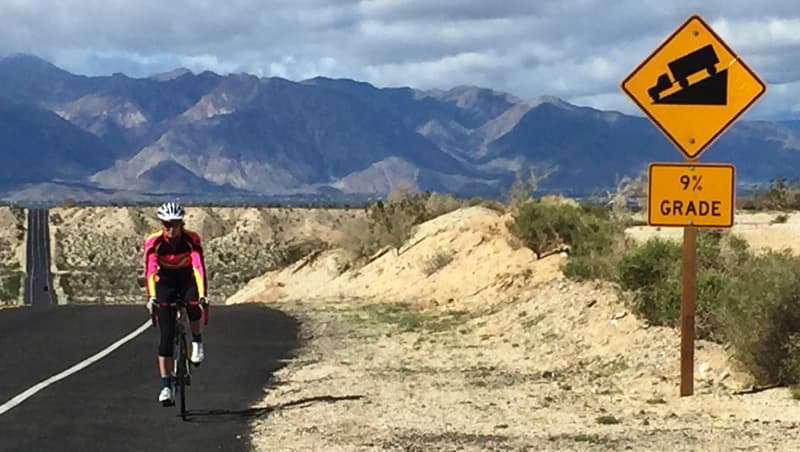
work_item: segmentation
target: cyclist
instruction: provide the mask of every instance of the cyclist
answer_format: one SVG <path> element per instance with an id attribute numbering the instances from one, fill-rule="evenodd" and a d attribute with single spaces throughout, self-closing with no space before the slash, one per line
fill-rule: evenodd
<path id="1" fill-rule="evenodd" d="M 202 308 L 206 308 L 206 277 L 202 245 L 200 237 L 197 233 L 184 228 L 185 211 L 182 205 L 176 202 L 166 202 L 157 209 L 157 216 L 162 225 L 162 229 L 149 234 L 144 241 L 144 269 L 145 283 L 148 297 L 147 308 L 152 316 L 155 311 L 160 329 L 160 342 L 157 359 L 162 386 L 157 400 L 165 406 L 173 405 L 174 401 L 172 385 L 174 337 L 174 320 L 177 310 L 174 303 L 179 296 L 188 304 L 186 309 L 192 333 L 192 348 L 190 361 L 198 366 L 204 359 L 204 351 L 202 337 Z"/>

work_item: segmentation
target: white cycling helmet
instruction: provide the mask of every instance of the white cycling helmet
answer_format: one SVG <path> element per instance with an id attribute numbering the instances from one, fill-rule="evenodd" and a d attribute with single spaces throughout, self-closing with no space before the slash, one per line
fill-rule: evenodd
<path id="1" fill-rule="evenodd" d="M 160 220 L 164 221 L 183 220 L 185 213 L 184 209 L 182 205 L 176 202 L 165 202 L 158 208 L 157 212 L 157 216 Z"/>

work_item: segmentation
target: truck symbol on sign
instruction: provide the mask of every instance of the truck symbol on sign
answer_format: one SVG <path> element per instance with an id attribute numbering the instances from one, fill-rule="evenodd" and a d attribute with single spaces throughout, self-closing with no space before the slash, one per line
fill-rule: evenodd
<path id="1" fill-rule="evenodd" d="M 684 90 L 689 87 L 688 77 L 702 70 L 706 70 L 709 76 L 714 76 L 717 71 L 715 66 L 719 60 L 711 44 L 709 44 L 668 63 L 669 68 L 674 81 L 670 79 L 669 75 L 665 73 L 660 75 L 657 80 L 656 85 L 648 89 L 648 93 L 654 102 L 658 102 L 662 92 L 672 87 L 676 81 Z"/>

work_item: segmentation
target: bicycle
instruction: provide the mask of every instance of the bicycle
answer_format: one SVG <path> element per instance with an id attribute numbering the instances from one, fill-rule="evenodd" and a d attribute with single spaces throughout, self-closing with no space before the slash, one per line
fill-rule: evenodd
<path id="1" fill-rule="evenodd" d="M 180 400 L 179 406 L 182 420 L 188 421 L 188 412 L 186 408 L 186 387 L 191 385 L 191 366 L 199 366 L 199 364 L 191 364 L 187 337 L 188 331 L 191 331 L 188 325 L 188 316 L 186 312 L 187 303 L 183 300 L 179 298 L 175 302 L 176 313 L 174 317 L 175 326 L 174 349 L 173 355 L 174 363 L 173 367 L 174 377 L 173 375 L 174 392 Z M 206 325 L 208 321 L 208 304 L 199 304 L 201 308 L 203 320 Z M 152 317 L 153 326 L 156 326 L 157 318 L 154 313 Z"/>

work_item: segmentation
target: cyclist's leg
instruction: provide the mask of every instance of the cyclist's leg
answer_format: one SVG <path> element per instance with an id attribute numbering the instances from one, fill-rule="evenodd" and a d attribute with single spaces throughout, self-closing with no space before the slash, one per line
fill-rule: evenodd
<path id="1" fill-rule="evenodd" d="M 198 298 L 198 291 L 193 278 L 187 285 L 184 295 L 184 299 L 187 300 L 187 315 L 189 319 L 190 327 L 192 334 L 192 348 L 191 361 L 197 365 L 204 360 L 204 352 L 202 332 L 202 310 L 199 305 Z"/>
<path id="2" fill-rule="evenodd" d="M 202 332 L 202 310 L 199 305 L 199 297 L 197 287 L 194 279 L 191 279 L 188 284 L 184 293 L 185 300 L 187 300 L 187 315 L 190 321 L 190 325 L 193 336 L 193 340 L 197 340 L 197 336 L 201 336 Z M 202 338 L 198 341 L 202 343 Z"/>
<path id="3" fill-rule="evenodd" d="M 174 322 L 176 311 L 174 304 L 169 303 L 175 299 L 175 289 L 164 284 L 159 281 L 156 285 L 156 295 L 159 305 L 157 313 L 160 332 L 160 340 L 157 359 L 160 378 L 161 378 L 162 387 L 171 387 L 171 381 L 173 370 L 173 363 L 175 326 Z"/>
<path id="4" fill-rule="evenodd" d="M 176 310 L 174 305 L 164 304 L 160 303 L 157 314 L 158 316 L 158 323 L 160 327 L 160 341 L 158 351 L 158 360 L 159 370 L 162 378 L 172 375 L 173 365 L 174 343 L 175 328 L 174 321 Z"/>

